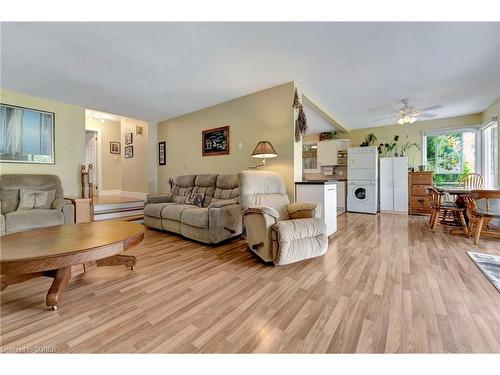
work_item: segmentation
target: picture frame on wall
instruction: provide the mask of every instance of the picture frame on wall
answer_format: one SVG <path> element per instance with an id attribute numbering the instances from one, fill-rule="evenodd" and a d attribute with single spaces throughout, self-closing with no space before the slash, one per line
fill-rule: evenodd
<path id="1" fill-rule="evenodd" d="M 42 164 L 55 164 L 55 113 L 35 109 L 0 103 L 0 133 L 2 137 L 0 144 L 0 162 L 11 163 Z"/>
<path id="2" fill-rule="evenodd" d="M 228 155 L 230 152 L 230 131 L 229 126 L 219 127 L 202 131 L 202 156 L 209 156 Z"/>
<path id="3" fill-rule="evenodd" d="M 166 165 L 166 142 L 164 141 L 158 143 L 158 157 L 159 165 Z"/>
<path id="4" fill-rule="evenodd" d="M 134 156 L 133 146 L 126 146 L 125 149 L 125 158 L 133 158 Z"/>
<path id="5" fill-rule="evenodd" d="M 125 136 L 125 144 L 128 145 L 132 144 L 133 142 L 133 133 L 129 132 L 131 133 L 126 133 Z"/>
<path id="6" fill-rule="evenodd" d="M 110 153 L 113 154 L 120 154 L 121 152 L 121 146 L 120 142 L 114 141 L 110 141 Z"/>

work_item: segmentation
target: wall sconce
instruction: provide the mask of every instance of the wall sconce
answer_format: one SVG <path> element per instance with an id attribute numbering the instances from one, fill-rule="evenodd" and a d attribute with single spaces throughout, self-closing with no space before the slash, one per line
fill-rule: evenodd
<path id="1" fill-rule="evenodd" d="M 262 164 L 249 168 L 257 168 L 261 167 L 266 165 L 265 164 L 266 158 L 273 158 L 278 156 L 274 148 L 270 142 L 268 141 L 260 141 L 256 146 L 251 156 L 255 158 L 259 158 L 262 159 Z"/>

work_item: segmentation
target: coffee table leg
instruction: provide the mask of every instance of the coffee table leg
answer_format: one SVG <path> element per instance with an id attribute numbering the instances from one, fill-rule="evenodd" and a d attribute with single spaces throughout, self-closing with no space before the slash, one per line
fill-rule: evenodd
<path id="1" fill-rule="evenodd" d="M 46 276 L 54 277 L 54 280 L 47 294 L 46 301 L 46 305 L 52 308 L 52 310 L 57 310 L 58 307 L 59 299 L 71 276 L 71 265 L 57 270 L 44 272 Z"/>
<path id="2" fill-rule="evenodd" d="M 125 265 L 125 266 L 134 270 L 137 262 L 136 256 L 118 254 L 107 258 L 101 259 L 96 261 L 98 267 L 99 266 L 108 266 Z"/>

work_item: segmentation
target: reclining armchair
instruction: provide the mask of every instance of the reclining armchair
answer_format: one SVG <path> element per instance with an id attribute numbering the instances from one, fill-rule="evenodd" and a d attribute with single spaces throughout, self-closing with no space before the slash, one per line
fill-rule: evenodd
<path id="1" fill-rule="evenodd" d="M 243 210 L 243 220 L 246 231 L 246 238 L 250 249 L 263 260 L 267 262 L 272 262 L 276 265 L 283 265 L 323 255 L 327 252 L 328 241 L 325 222 L 319 218 L 321 206 L 317 203 L 296 203 L 290 204 L 282 178 L 278 173 L 263 171 L 243 171 L 238 174 L 240 190 L 240 203 Z"/>

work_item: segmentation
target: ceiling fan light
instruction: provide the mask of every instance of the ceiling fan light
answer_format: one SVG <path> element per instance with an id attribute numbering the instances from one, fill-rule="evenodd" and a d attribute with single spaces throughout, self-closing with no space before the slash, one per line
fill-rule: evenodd
<path id="1" fill-rule="evenodd" d="M 409 124 L 412 124 L 417 121 L 417 118 L 413 116 L 411 117 L 409 122 L 411 123 Z"/>
<path id="2" fill-rule="evenodd" d="M 397 123 L 401 125 L 405 124 L 404 123 L 404 119 L 403 118 L 399 118 L 401 119 L 398 119 Z"/>

